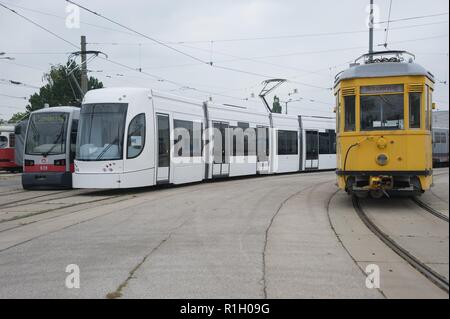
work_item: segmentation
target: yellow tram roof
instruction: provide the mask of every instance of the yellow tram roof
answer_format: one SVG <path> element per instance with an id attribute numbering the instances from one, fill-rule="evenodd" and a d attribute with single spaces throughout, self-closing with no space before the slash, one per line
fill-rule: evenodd
<path id="1" fill-rule="evenodd" d="M 377 62 L 367 62 L 369 57 L 376 55 L 389 54 L 401 55 L 402 54 L 407 54 L 411 55 L 410 53 L 403 51 L 387 51 L 383 52 L 377 52 L 371 55 L 369 54 L 364 55 L 355 61 L 355 62 L 363 58 L 367 60 L 363 64 L 357 63 L 351 64 L 349 69 L 343 71 L 336 76 L 335 81 L 335 88 L 341 81 L 346 80 L 364 78 L 395 77 L 400 76 L 424 76 L 430 79 L 434 84 L 434 75 L 418 64 L 413 62 L 413 60 L 406 62 L 398 60 Z"/>

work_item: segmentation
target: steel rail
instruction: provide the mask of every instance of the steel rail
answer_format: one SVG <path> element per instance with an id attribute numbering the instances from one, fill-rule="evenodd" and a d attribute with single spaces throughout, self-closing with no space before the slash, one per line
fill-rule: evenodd
<path id="1" fill-rule="evenodd" d="M 418 259 L 405 249 L 396 243 L 390 236 L 385 233 L 378 227 L 375 224 L 366 214 L 362 208 L 357 197 L 353 195 L 352 200 L 353 206 L 358 215 L 365 225 L 384 243 L 402 258 L 423 275 L 437 286 L 448 293 L 449 293 L 449 283 L 447 279 L 441 275 L 436 272 Z"/>

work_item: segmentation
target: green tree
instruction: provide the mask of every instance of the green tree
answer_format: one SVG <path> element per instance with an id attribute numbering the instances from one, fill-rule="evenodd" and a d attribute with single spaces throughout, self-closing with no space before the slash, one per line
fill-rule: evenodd
<path id="1" fill-rule="evenodd" d="M 282 109 L 279 98 L 275 95 L 274 98 L 272 112 L 275 113 L 280 113 L 280 114 L 282 113 Z"/>
<path id="2" fill-rule="evenodd" d="M 49 104 L 50 107 L 63 105 L 80 106 L 81 104 L 81 94 L 78 87 L 81 87 L 81 68 L 74 60 L 64 65 L 60 64 L 51 67 L 50 71 L 43 76 L 47 83 L 47 84 L 40 88 L 39 92 L 32 95 L 26 108 L 27 112 L 31 112 L 43 108 L 45 104 Z M 88 90 L 95 89 L 103 87 L 103 83 L 93 77 L 88 77 Z"/>
<path id="3" fill-rule="evenodd" d="M 9 123 L 16 123 L 23 119 L 24 119 L 28 116 L 28 112 L 18 112 L 14 114 L 13 115 L 8 122 Z"/>

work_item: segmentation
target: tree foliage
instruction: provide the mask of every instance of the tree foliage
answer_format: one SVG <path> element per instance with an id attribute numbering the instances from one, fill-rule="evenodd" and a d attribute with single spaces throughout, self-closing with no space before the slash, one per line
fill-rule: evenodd
<path id="1" fill-rule="evenodd" d="M 49 107 L 66 105 L 73 106 L 80 106 L 82 98 L 79 88 L 81 85 L 81 68 L 75 61 L 71 61 L 64 65 L 60 64 L 51 67 L 50 71 L 43 76 L 47 83 L 47 84 L 40 88 L 39 92 L 32 95 L 26 108 L 27 112 L 31 112 L 43 108 L 45 104 L 49 104 Z M 93 77 L 88 77 L 88 90 L 95 89 L 103 87 L 103 83 Z"/>
<path id="2" fill-rule="evenodd" d="M 28 112 L 18 112 L 14 114 L 13 115 L 8 122 L 9 123 L 16 123 L 20 121 L 21 120 L 26 118 L 28 114 Z"/>

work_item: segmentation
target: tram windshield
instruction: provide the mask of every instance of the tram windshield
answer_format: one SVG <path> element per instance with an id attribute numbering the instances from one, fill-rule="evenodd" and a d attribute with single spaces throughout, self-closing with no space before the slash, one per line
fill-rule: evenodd
<path id="1" fill-rule="evenodd" d="M 375 95 L 361 96 L 360 102 L 361 120 L 361 131 L 384 130 L 399 130 L 404 129 L 404 98 L 403 94 L 388 94 L 384 95 Z"/>
<path id="2" fill-rule="evenodd" d="M 64 154 L 66 151 L 66 141 L 69 113 L 59 112 L 50 112 L 48 113 L 38 113 L 31 115 L 28 126 L 28 131 L 26 139 L 26 144 L 25 153 L 31 155 L 49 155 Z"/>
<path id="3" fill-rule="evenodd" d="M 76 155 L 76 160 L 89 161 L 114 160 L 118 160 L 123 158 L 123 143 L 125 127 L 125 121 L 127 109 L 127 104 L 121 103 L 114 103 L 110 104 L 104 103 L 99 104 L 84 104 L 81 109 L 77 142 Z"/>

